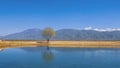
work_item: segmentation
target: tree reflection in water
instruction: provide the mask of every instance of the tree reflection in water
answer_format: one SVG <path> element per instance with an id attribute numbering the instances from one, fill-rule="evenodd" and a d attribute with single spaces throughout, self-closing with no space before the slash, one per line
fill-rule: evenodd
<path id="1" fill-rule="evenodd" d="M 42 52 L 42 58 L 45 62 L 49 63 L 50 62 L 54 59 L 54 54 L 50 49 L 46 49 L 46 50 Z"/>

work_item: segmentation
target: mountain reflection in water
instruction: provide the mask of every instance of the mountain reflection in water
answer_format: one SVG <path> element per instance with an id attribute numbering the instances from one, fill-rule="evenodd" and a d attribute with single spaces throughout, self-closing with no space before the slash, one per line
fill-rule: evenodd
<path id="1" fill-rule="evenodd" d="M 50 46 L 49 50 L 45 47 L 25 47 L 23 48 L 10 48 L 4 49 L 4 50 L 0 52 L 0 68 L 50 68 L 48 67 L 53 68 L 120 68 L 120 49 L 115 49 L 111 48 L 113 49 L 99 48 L 51 48 Z"/>

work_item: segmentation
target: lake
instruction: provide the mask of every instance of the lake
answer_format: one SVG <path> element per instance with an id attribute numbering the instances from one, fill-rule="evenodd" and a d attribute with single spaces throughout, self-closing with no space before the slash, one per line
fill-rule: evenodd
<path id="1" fill-rule="evenodd" d="M 26 47 L 22 48 L 8 48 L 0 51 L 0 68 L 120 68 L 120 49 L 113 49 L 97 48 L 93 48 L 95 49 L 91 48 L 50 48 L 49 50 L 45 47 Z"/>

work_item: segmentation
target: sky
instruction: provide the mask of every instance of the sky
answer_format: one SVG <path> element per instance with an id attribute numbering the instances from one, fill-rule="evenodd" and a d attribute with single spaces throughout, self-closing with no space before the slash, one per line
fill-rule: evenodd
<path id="1" fill-rule="evenodd" d="M 88 27 L 96 28 L 120 28 L 120 0 L 0 0 L 0 36 L 18 32 L 28 29 L 37 28 L 42 29 L 46 27 L 51 27 L 55 29 L 56 30 L 61 29 L 72 28 L 76 29 L 80 29 Z"/>

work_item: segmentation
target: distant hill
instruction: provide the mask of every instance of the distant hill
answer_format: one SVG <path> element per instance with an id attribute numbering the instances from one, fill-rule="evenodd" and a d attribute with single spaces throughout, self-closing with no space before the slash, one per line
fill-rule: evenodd
<path id="1" fill-rule="evenodd" d="M 82 30 L 68 29 L 61 29 L 63 30 L 59 30 L 56 32 L 56 36 L 55 39 L 62 40 L 120 40 L 120 31 L 115 31 L 107 32 L 103 32 L 91 30 Z"/>
<path id="2" fill-rule="evenodd" d="M 12 40 L 38 40 L 42 39 L 41 34 L 41 30 L 39 29 L 29 29 L 18 33 L 10 34 L 6 36 L 3 37 L 3 39 Z"/>
<path id="3" fill-rule="evenodd" d="M 2 39 L 2 36 L 0 36 L 0 39 Z"/>
<path id="4" fill-rule="evenodd" d="M 52 39 L 55 40 L 120 40 L 120 31 L 104 31 L 104 32 L 92 30 L 83 30 L 69 29 L 60 29 L 62 30 L 57 30 L 56 32 L 56 36 Z M 3 39 L 10 40 L 43 40 L 42 36 L 41 35 L 41 30 L 39 29 L 30 29 L 26 30 L 22 32 L 12 34 L 2 37 Z"/>

